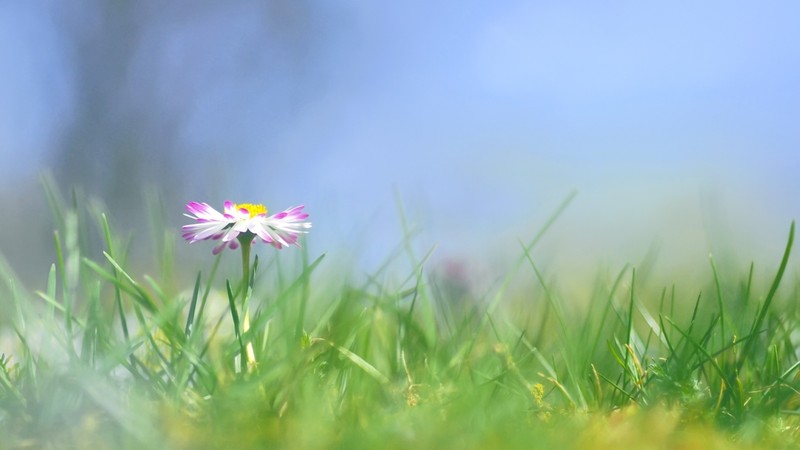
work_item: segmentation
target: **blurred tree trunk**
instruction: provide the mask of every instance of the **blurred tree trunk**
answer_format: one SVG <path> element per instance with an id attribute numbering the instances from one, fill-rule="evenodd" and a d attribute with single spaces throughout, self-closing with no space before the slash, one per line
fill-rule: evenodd
<path id="1" fill-rule="evenodd" d="M 142 185 L 156 181 L 167 193 L 172 185 L 179 184 L 180 174 L 167 175 L 172 164 L 169 146 L 174 137 L 174 127 L 168 117 L 164 117 L 145 100 L 149 92 L 137 92 L 139 102 L 131 103 L 131 87 L 129 69 L 137 45 L 146 29 L 142 16 L 144 2 L 92 0 L 73 10 L 71 18 L 72 55 L 75 71 L 75 91 L 77 109 L 74 113 L 72 124 L 54 158 L 57 179 L 64 186 L 78 185 L 100 195 L 110 203 L 118 206 L 114 212 L 141 211 Z"/>

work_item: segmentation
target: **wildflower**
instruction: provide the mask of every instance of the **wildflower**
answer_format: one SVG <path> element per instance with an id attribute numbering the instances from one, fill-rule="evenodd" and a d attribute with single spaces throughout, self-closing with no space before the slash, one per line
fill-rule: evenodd
<path id="1" fill-rule="evenodd" d="M 185 216 L 198 222 L 182 226 L 183 237 L 191 243 L 206 239 L 221 240 L 220 244 L 213 249 L 212 253 L 217 254 L 227 247 L 235 249 L 241 244 L 251 244 L 257 236 L 264 242 L 270 244 L 279 249 L 285 246 L 296 245 L 300 233 L 305 233 L 312 223 L 304 221 L 308 216 L 303 210 L 303 204 L 267 217 L 268 211 L 263 204 L 237 204 L 226 200 L 222 214 L 206 203 L 190 202 L 185 206 L 188 212 Z"/>

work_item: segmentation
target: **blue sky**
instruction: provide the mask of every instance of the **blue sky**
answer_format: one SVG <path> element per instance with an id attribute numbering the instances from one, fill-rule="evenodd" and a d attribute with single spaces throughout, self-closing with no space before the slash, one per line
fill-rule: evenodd
<path id="1" fill-rule="evenodd" d="M 137 19 L 142 30 L 119 94 L 122 106 L 139 103 L 176 120 L 176 140 L 163 150 L 175 152 L 197 176 L 181 188 L 187 200 L 262 199 L 274 208 L 305 202 L 316 221 L 311 248 L 322 252 L 351 239 L 379 249 L 377 258 L 399 238 L 392 192 L 399 192 L 415 221 L 425 229 L 419 245 L 441 244 L 441 253 L 473 258 L 485 252 L 513 250 L 518 238 L 527 238 L 562 198 L 575 188 L 580 194 L 544 252 L 557 261 L 590 255 L 592 261 L 638 259 L 655 240 L 677 253 L 704 257 L 721 238 L 709 235 L 709 230 L 728 229 L 729 238 L 772 254 L 800 207 L 800 128 L 794 124 L 800 115 L 800 6 L 793 2 L 730 3 L 552 2 L 310 2 L 299 23 L 264 21 L 260 2 L 245 1 L 191 9 L 188 3 L 163 14 L 155 1 Z M 75 108 L 75 78 L 79 72 L 61 18 L 66 10 L 54 2 L 7 1 L 0 4 L 0 167 L 4 190 L 53 163 L 48 159 Z M 90 32 L 97 19 L 86 0 L 79 16 Z"/>

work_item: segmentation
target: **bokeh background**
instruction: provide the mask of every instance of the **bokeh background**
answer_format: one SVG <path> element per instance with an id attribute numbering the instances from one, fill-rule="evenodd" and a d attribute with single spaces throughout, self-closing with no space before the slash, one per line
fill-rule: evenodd
<path id="1" fill-rule="evenodd" d="M 38 178 L 48 170 L 65 192 L 74 185 L 104 200 L 116 225 L 136 235 L 144 232 L 143 191 L 160 190 L 173 227 L 182 224 L 182 205 L 188 200 L 264 202 L 273 211 L 304 202 L 315 225 L 306 244 L 312 254 L 327 252 L 371 270 L 403 239 L 396 203 L 399 198 L 413 228 L 421 230 L 414 242 L 422 251 L 437 244 L 434 261 L 456 261 L 477 271 L 501 268 L 573 189 L 579 194 L 536 251 L 556 269 L 575 274 L 637 262 L 654 253 L 664 268 L 682 269 L 690 260 L 706 266 L 708 253 L 735 247 L 739 258 L 777 263 L 790 221 L 800 211 L 800 26 L 800 3 L 788 1 L 726 2 L 399 1 L 395 2 L 287 0 L 218 2 L 214 1 L 0 0 L 0 251 L 23 273 L 43 282 L 52 257 L 49 219 Z"/>

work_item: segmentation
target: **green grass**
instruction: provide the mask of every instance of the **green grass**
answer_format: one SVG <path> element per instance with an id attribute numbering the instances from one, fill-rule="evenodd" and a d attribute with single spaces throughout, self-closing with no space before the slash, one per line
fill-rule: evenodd
<path id="1" fill-rule="evenodd" d="M 706 288 L 682 295 L 679 281 L 662 287 L 642 282 L 634 266 L 586 282 L 588 299 L 569 299 L 537 262 L 535 247 L 571 200 L 569 196 L 529 242 L 522 243 L 509 271 L 491 290 L 478 296 L 461 281 L 427 269 L 430 253 L 416 254 L 401 207 L 401 220 L 407 235 L 384 266 L 365 276 L 355 273 L 335 276 L 339 261 L 294 249 L 276 252 L 264 246 L 252 267 L 251 290 L 245 290 L 229 265 L 239 262 L 233 252 L 196 260 L 179 260 L 177 230 L 163 226 L 163 207 L 153 201 L 150 243 L 120 237 L 97 204 L 75 193 L 69 203 L 45 185 L 55 227 L 53 262 L 42 291 L 30 292 L 18 284 L 8 264 L 0 259 L 0 448 L 483 448 L 798 448 L 800 401 L 798 277 L 788 269 L 795 231 L 792 223 L 783 253 L 776 256 L 774 273 L 762 277 L 754 264 L 721 269 L 711 258 Z M 151 246 L 144 264 L 130 262 L 133 245 Z M 241 298 L 247 292 L 250 327 L 244 330 Z M 256 363 L 249 368 L 239 356 L 251 345 Z"/>

